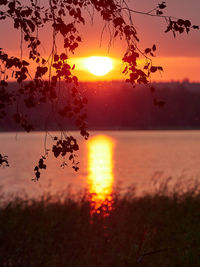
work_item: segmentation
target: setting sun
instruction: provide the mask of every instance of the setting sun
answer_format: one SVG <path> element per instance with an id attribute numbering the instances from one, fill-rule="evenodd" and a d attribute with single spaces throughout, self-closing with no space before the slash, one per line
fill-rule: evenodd
<path id="1" fill-rule="evenodd" d="M 89 72 L 93 74 L 94 75 L 98 76 L 102 76 L 106 74 L 112 70 L 113 68 L 113 64 L 112 59 L 108 57 L 96 56 L 91 56 L 85 60 L 85 66 Z"/>

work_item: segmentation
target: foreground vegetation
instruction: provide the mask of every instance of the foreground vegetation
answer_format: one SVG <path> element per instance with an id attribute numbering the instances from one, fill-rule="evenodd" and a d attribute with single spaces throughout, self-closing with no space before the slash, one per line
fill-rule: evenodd
<path id="1" fill-rule="evenodd" d="M 196 188 L 181 193 L 174 192 L 170 194 L 161 191 L 151 195 L 147 195 L 138 198 L 130 191 L 122 197 L 118 193 L 114 194 L 112 200 L 94 212 L 91 208 L 90 201 L 91 197 L 86 194 L 78 199 L 69 196 L 64 199 L 60 197 L 44 197 L 39 200 L 26 200 L 22 198 L 17 198 L 9 202 L 2 202 L 0 212 L 0 266 L 71 266 L 75 267 L 112 266 L 118 267 L 125 266 L 199 266 L 200 262 L 200 191 Z"/>

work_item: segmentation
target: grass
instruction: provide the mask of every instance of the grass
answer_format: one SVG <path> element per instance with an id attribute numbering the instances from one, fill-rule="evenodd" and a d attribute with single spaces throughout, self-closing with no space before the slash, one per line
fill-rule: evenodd
<path id="1" fill-rule="evenodd" d="M 99 213 L 91 211 L 90 196 L 86 194 L 76 198 L 69 196 L 64 198 L 58 197 L 44 197 L 39 200 L 29 200 L 21 198 L 16 198 L 6 202 L 2 202 L 0 210 L 0 266 L 28 266 L 83 267 L 90 267 L 153 266 L 200 266 L 200 190 L 196 187 L 181 192 L 174 191 L 169 194 L 165 186 L 165 190 L 161 190 L 151 195 L 147 194 L 141 197 L 136 197 L 133 192 L 129 191 L 123 196 L 116 192 L 112 197 L 112 209 L 106 204 L 98 209 Z"/>

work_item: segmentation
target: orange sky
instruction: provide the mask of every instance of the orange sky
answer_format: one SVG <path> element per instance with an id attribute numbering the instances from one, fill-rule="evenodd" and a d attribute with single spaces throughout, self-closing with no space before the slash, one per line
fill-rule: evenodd
<path id="1" fill-rule="evenodd" d="M 154 58 L 154 64 L 163 66 L 164 70 L 161 76 L 159 73 L 152 76 L 152 80 L 162 81 L 181 80 L 187 78 L 191 81 L 196 81 L 200 82 L 200 31 L 194 31 L 187 35 L 181 35 L 174 39 L 171 33 L 164 34 L 166 23 L 160 18 L 145 17 L 141 15 L 133 15 L 134 26 L 136 27 L 140 41 L 139 45 L 142 50 L 153 45 L 155 43 L 157 46 L 156 58 Z M 76 63 L 76 74 L 80 80 L 88 80 L 90 81 L 102 79 L 109 80 L 126 79 L 121 73 L 122 65 L 120 60 L 125 52 L 125 43 L 117 39 L 109 48 L 109 39 L 110 37 L 108 29 L 104 31 L 103 37 L 101 43 L 101 34 L 104 25 L 99 17 L 95 13 L 93 24 L 87 15 L 86 26 L 80 26 L 79 30 L 82 37 L 83 41 L 73 57 Z M 177 17 L 191 19 L 194 24 L 200 25 L 199 15 L 200 5 L 200 0 L 168 0 L 165 14 L 173 15 Z M 114 69 L 109 73 L 102 77 L 97 77 L 90 73 L 79 64 L 79 60 L 89 56 L 108 56 L 114 59 Z M 12 29 L 12 23 L 2 21 L 0 24 L 0 32 L 2 37 L 0 46 L 9 53 L 19 55 L 20 35 L 16 30 Z M 131 8 L 142 11 L 147 11 L 158 4 L 157 0 L 136 0 L 130 2 Z M 42 44 L 41 52 L 48 56 L 50 49 L 50 45 L 52 41 L 51 28 L 40 33 Z M 58 38 L 58 43 L 62 44 L 63 42 L 61 38 Z M 24 57 L 26 57 L 26 53 L 24 49 Z"/>
<path id="2" fill-rule="evenodd" d="M 164 72 L 159 72 L 155 74 L 152 74 L 152 81 L 158 81 L 162 82 L 169 81 L 181 81 L 187 79 L 194 82 L 200 82 L 200 57 L 195 58 L 193 57 L 158 57 L 154 59 L 154 61 L 156 66 L 160 65 L 164 68 Z M 92 74 L 86 69 L 83 68 L 81 63 L 86 58 L 75 58 L 69 61 L 75 63 L 76 67 L 74 73 L 76 75 L 80 78 L 78 79 L 84 81 L 108 80 L 125 80 L 126 76 L 121 73 L 122 67 L 123 65 L 121 60 L 113 57 L 113 62 L 114 68 L 107 74 L 103 76 L 96 76 Z"/>

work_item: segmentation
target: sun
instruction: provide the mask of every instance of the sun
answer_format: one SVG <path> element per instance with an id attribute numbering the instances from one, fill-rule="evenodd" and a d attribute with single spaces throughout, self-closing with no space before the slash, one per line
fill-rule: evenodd
<path id="1" fill-rule="evenodd" d="M 88 57 L 85 61 L 85 66 L 89 72 L 93 74 L 94 75 L 99 76 L 103 76 L 105 75 L 113 69 L 113 64 L 112 59 L 108 57 L 98 56 L 90 56 L 92 57 Z"/>

